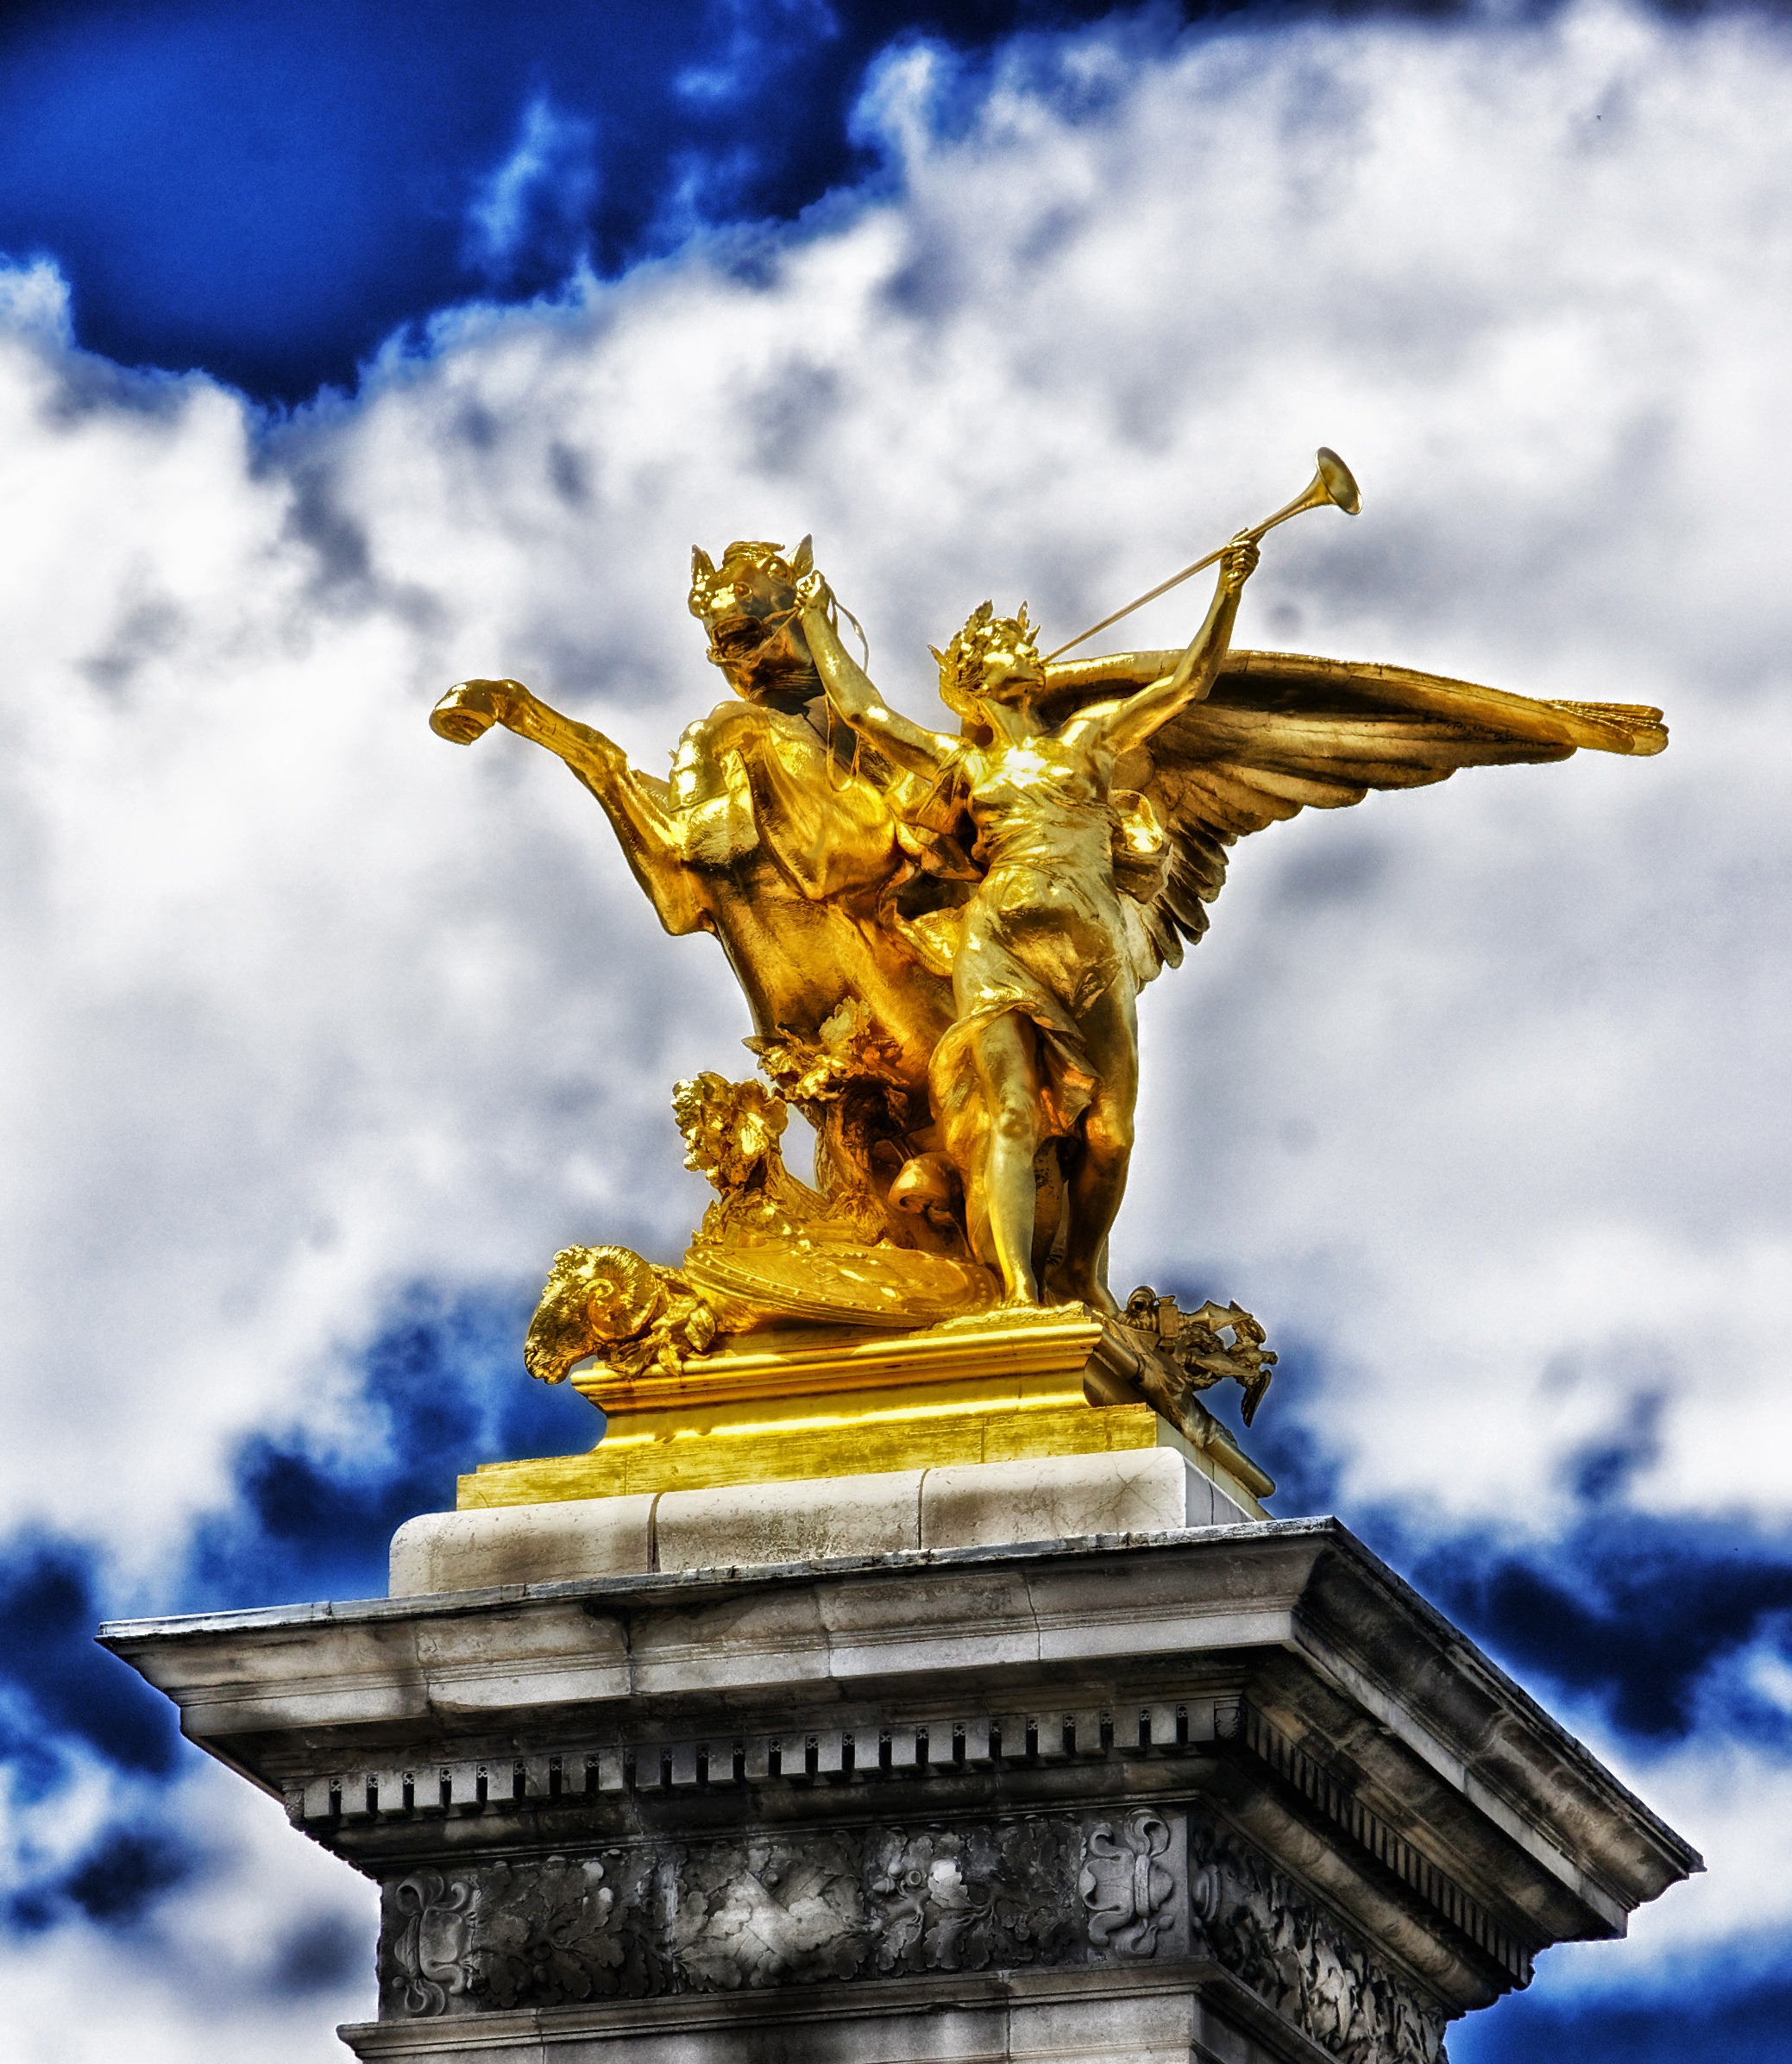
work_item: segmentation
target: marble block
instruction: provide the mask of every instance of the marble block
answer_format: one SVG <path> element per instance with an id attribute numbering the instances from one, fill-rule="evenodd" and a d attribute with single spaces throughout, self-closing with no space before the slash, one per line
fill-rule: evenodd
<path id="1" fill-rule="evenodd" d="M 1241 1523 L 1248 1516 L 1177 1449 L 1166 1447 L 1040 1457 L 903 1471 L 421 1514 L 401 1527 L 391 1545 L 390 1590 L 393 1596 L 635 1573 L 816 1561 L 921 1549 L 990 1545 Z"/>
<path id="2" fill-rule="evenodd" d="M 1530 1979 L 1534 1958 L 1555 1941 L 1623 1934 L 1630 1910 L 1701 1866 L 1696 1854 L 1456 1631 L 1332 1520 L 1091 1532 L 1076 1539 L 929 1548 L 927 1482 L 915 1471 L 871 1481 L 811 1538 L 841 1543 L 898 1523 L 924 1545 L 795 1561 L 640 1572 L 110 1626 L 100 1639 L 178 1702 L 188 1736 L 285 1803 L 294 1826 L 381 1886 L 379 2019 L 340 2031 L 358 2058 L 437 2064 L 1441 2064 L 1449 2023 Z M 1015 1488 L 1010 1511 L 1062 1520 L 1081 1494 L 1066 1475 Z M 987 1508 L 950 1468 L 934 1490 L 942 1527 L 979 1526 Z M 1150 1473 L 1102 1489 L 1108 1522 L 1168 1494 Z M 806 1522 L 770 1501 L 753 1535 L 781 1555 Z M 682 1552 L 697 1553 L 715 1514 L 692 1505 Z"/>
<path id="3" fill-rule="evenodd" d="M 745 1564 L 765 1565 L 877 1555 L 920 1548 L 922 1482 L 927 1471 L 912 1470 L 833 1478 L 726 1486 L 661 1494 L 657 1505 L 656 1567 L 669 1570 Z"/>
<path id="4" fill-rule="evenodd" d="M 1247 1516 L 1175 1450 L 1160 1447 L 1100 1454 L 1026 1458 L 1009 1463 L 949 1466 L 927 1470 L 921 1485 L 920 1545 L 931 1548 L 978 1546 L 1157 1531 L 1195 1525 L 1241 1523 Z"/>
<path id="5" fill-rule="evenodd" d="M 436 1593 L 494 1585 L 643 1573 L 653 1569 L 654 1495 L 641 1495 L 423 1514 L 399 1527 L 389 1550 L 390 1590 L 393 1595 Z"/>

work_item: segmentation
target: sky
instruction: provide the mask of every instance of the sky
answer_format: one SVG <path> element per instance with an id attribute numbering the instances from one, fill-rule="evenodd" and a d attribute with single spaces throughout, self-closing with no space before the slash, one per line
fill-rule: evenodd
<path id="1" fill-rule="evenodd" d="M 1792 1137 L 1785 449 L 1792 425 L 1792 21 L 1768 9 L 908 7 L 765 0 L 605 5 L 62 3 L 0 13 L 0 450 L 5 453 L 0 941 L 0 2048 L 28 2064 L 341 2057 L 334 2024 L 372 2015 L 372 1891 L 176 1736 L 169 1708 L 90 1640 L 101 1617 L 379 1594 L 389 1534 L 480 1461 L 588 1446 L 590 1408 L 524 1376 L 520 1333 L 555 1249 L 602 1239 L 674 1260 L 701 1207 L 667 1104 L 678 1075 L 745 1070 L 746 1016 L 712 941 L 663 937 L 589 798 L 546 756 L 504 734 L 458 752 L 424 722 L 452 681 L 506 673 L 613 736 L 650 771 L 720 690 L 683 603 L 690 545 L 810 532 L 893 700 L 929 713 L 927 653 L 987 595 L 1069 633 L 1301 489 L 1321 442 L 1350 461 L 1365 513 L 1304 517 L 1268 540 L 1238 642 L 1406 664 L 1535 695 L 1663 706 L 1667 754 L 1493 771 L 1280 826 L 1240 846 L 1209 938 L 1145 995 L 1140 1142 L 1114 1275 L 1254 1309 L 1283 1359 L 1248 1444 L 1280 1477 L 1279 1513 L 1338 1513 L 1705 1853 L 1710 1870 L 1637 1916 L 1629 1941 L 1549 1953 L 1533 1985 L 1453 2032 L 1456 2064 L 1792 2059 Z M 1204 603 L 1177 594 L 1127 627 L 1143 644 L 1186 638 Z"/>

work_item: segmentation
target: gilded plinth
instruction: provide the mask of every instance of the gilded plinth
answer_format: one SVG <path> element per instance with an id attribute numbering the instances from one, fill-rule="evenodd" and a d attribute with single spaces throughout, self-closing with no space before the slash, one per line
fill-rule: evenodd
<path id="1" fill-rule="evenodd" d="M 519 1504 L 1157 1447 L 1174 1448 L 1245 1510 L 1258 1516 L 1274 1485 L 1199 1400 L 1149 1331 L 1072 1306 L 1028 1313 L 1001 1312 L 917 1331 L 871 1336 L 843 1329 L 780 1331 L 745 1337 L 725 1350 L 628 1376 L 606 1366 L 570 1378 L 607 1419 L 603 1438 L 588 1455 L 486 1465 L 460 1480 L 460 1507 Z"/>

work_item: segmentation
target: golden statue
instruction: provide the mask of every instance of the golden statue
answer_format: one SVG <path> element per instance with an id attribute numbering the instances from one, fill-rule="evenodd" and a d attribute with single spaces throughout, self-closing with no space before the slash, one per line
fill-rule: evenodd
<path id="1" fill-rule="evenodd" d="M 1078 1355 L 1083 1396 L 1154 1410 L 1198 1443 L 1229 1440 L 1192 1395 L 1229 1375 L 1245 1386 L 1247 1424 L 1274 1362 L 1248 1312 L 1210 1302 L 1191 1315 L 1143 1289 L 1122 1310 L 1106 1281 L 1108 1238 L 1125 1188 L 1137 1086 L 1136 991 L 1204 932 L 1235 840 L 1298 813 L 1443 779 L 1463 766 L 1565 758 L 1578 748 L 1653 754 L 1667 742 L 1656 709 L 1535 700 L 1399 668 L 1230 649 L 1233 625 L 1266 532 L 1307 508 L 1360 507 L 1343 462 L 1323 450 L 1313 483 L 1298 500 L 1042 659 L 1027 612 L 999 618 L 986 601 L 934 659 L 956 731 L 931 728 L 894 710 L 840 639 L 841 608 L 803 544 L 733 543 L 718 564 L 695 551 L 689 604 L 735 696 L 685 730 L 665 782 L 632 770 L 614 744 L 507 680 L 464 682 L 431 714 L 439 734 L 468 744 L 499 723 L 556 752 L 599 800 L 667 930 L 714 932 L 747 998 L 764 1085 L 704 1074 L 676 1091 L 689 1156 L 719 1192 L 676 1271 L 603 1246 L 561 1255 L 529 1338 L 528 1367 L 550 1381 L 596 1356 L 581 1387 L 611 1414 L 607 1488 L 632 1483 L 626 1447 L 697 1430 L 808 1423 L 789 1400 L 901 1393 L 902 1455 L 923 1445 L 915 1383 L 971 1385 L 986 1419 L 988 1373 L 1024 1334 L 1028 1368 Z M 1063 653 L 1217 560 L 1212 605 L 1187 648 L 1066 662 Z M 789 1108 L 811 1120 L 818 1138 L 813 1186 L 785 1169 L 778 1144 Z M 877 1413 L 862 1403 L 817 1419 L 863 1429 Z M 1064 1406 L 1064 1389 L 1025 1392 L 1036 1413 Z"/>

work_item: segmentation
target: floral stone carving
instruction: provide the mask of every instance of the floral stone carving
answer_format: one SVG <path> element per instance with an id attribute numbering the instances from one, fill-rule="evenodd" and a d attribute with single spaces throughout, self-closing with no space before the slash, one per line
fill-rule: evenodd
<path id="1" fill-rule="evenodd" d="M 857 1973 L 868 1949 L 858 1866 L 848 1837 L 822 1834 L 794 1841 L 775 1840 L 688 1850 L 676 1866 L 677 1903 L 672 1933 L 681 1973 L 691 1988 L 729 1990 L 848 1979 Z"/>
<path id="2" fill-rule="evenodd" d="M 1197 1940 L 1281 2013 L 1346 2064 L 1442 2064 L 1445 2016 L 1390 1975 L 1317 1909 L 1311 1896 L 1242 1842 L 1225 1834 L 1197 1828 L 1191 1833 L 1191 1903 Z"/>
<path id="3" fill-rule="evenodd" d="M 1066 1895 L 1078 1853 L 1075 1829 L 1066 1822 L 1034 1818 L 1001 1828 L 939 1828 L 915 1834 L 899 1829 L 874 1829 L 869 1840 L 867 1905 L 877 1969 L 884 1973 L 953 1972 L 1064 1961 L 1082 1946 L 1078 1917 Z"/>
<path id="4" fill-rule="evenodd" d="M 1004 1822 L 821 1829 L 497 1861 L 451 1872 L 420 1871 L 387 1885 L 380 1971 L 387 2014 L 403 2017 L 559 2006 L 668 1992 L 728 1992 L 950 1973 L 1204 1956 L 1231 1972 L 1343 2064 L 1443 2064 L 1443 2014 L 1377 1963 L 1297 1885 L 1242 1839 L 1176 1813 L 1141 1806 L 1109 1819 L 1034 1814 Z"/>
<path id="5" fill-rule="evenodd" d="M 479 1989 L 497 2008 L 569 2004 L 616 1992 L 624 1946 L 610 1929 L 616 1893 L 603 1881 L 603 1865 L 593 1858 L 572 1862 L 550 1857 L 531 1870 L 498 1864 L 485 1880 L 476 1945 Z"/>
<path id="6" fill-rule="evenodd" d="M 426 2016 L 456 2011 L 565 2005 L 602 1998 L 645 1996 L 666 1987 L 663 1960 L 644 1935 L 640 1896 L 651 1872 L 645 1859 L 613 1852 L 609 1859 L 549 1856 L 527 1864 L 498 1863 L 468 1877 L 418 1872 L 388 1887 L 380 1961 L 381 1986 L 388 2001 L 406 2016 Z M 619 1885 L 606 1882 L 612 1872 L 619 1872 Z"/>

